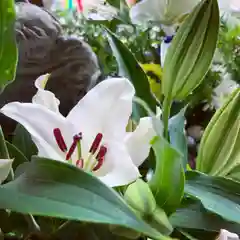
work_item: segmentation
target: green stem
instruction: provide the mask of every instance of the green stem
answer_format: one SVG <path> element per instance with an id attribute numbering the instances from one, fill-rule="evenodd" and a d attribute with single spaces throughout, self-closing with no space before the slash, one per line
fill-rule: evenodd
<path id="1" fill-rule="evenodd" d="M 37 223 L 33 216 L 31 214 L 27 214 L 25 215 L 24 216 L 24 217 L 28 224 L 29 230 L 32 232 L 40 232 L 40 227 Z"/>
<path id="2" fill-rule="evenodd" d="M 163 102 L 163 116 L 164 132 L 164 137 L 168 140 L 169 140 L 168 129 L 169 118 L 170 114 L 171 104 L 171 99 L 167 97 L 166 97 Z"/>

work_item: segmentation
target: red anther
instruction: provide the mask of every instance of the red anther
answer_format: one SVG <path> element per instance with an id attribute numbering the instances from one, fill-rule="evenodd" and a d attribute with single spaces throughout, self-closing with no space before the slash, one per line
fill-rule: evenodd
<path id="1" fill-rule="evenodd" d="M 96 170 L 100 169 L 104 162 L 104 157 L 100 158 L 99 158 L 97 163 L 93 169 L 92 171 L 98 171 Z"/>
<path id="2" fill-rule="evenodd" d="M 95 138 L 93 142 L 89 151 L 90 153 L 94 154 L 97 150 L 100 144 L 103 137 L 104 136 L 100 133 L 98 133 Z"/>
<path id="3" fill-rule="evenodd" d="M 80 132 L 81 133 L 77 134 L 73 137 L 74 141 L 77 141 L 82 140 L 82 133 Z"/>
<path id="4" fill-rule="evenodd" d="M 81 134 L 78 134 L 73 137 L 73 142 L 66 156 L 66 160 L 69 160 L 71 157 L 76 148 L 78 143 L 81 139 L 82 138 Z"/>
<path id="5" fill-rule="evenodd" d="M 107 148 L 105 146 L 101 146 L 99 151 L 96 157 L 96 158 L 99 162 L 99 158 L 100 159 L 104 158 L 107 152 Z"/>
<path id="6" fill-rule="evenodd" d="M 62 152 L 66 152 L 67 151 L 67 147 L 63 137 L 60 129 L 59 128 L 55 128 L 53 131 L 54 136 L 56 141 L 58 145 L 58 146 Z"/>
<path id="7" fill-rule="evenodd" d="M 82 169 L 84 165 L 84 163 L 83 159 L 79 159 L 78 161 L 77 159 L 76 166 Z"/>

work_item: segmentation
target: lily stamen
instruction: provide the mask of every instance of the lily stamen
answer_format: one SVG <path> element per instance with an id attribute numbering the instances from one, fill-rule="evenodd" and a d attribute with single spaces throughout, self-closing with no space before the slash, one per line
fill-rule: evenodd
<path id="1" fill-rule="evenodd" d="M 66 152 L 67 150 L 67 146 L 65 142 L 62 134 L 60 129 L 59 128 L 55 128 L 53 131 L 54 136 L 56 141 L 58 145 L 58 146 L 62 152 Z"/>
<path id="2" fill-rule="evenodd" d="M 105 156 L 107 152 L 107 148 L 105 146 L 101 146 L 99 151 L 96 157 L 97 163 L 93 168 L 92 171 L 98 171 L 96 170 L 100 169 L 104 162 Z"/>
<path id="3" fill-rule="evenodd" d="M 76 166 L 78 167 L 82 169 L 83 169 L 84 165 L 84 160 L 83 159 L 79 159 L 78 161 L 77 159 Z"/>
<path id="4" fill-rule="evenodd" d="M 107 152 L 107 148 L 105 146 L 101 146 L 99 151 L 96 157 L 96 158 L 99 162 L 99 159 L 104 158 Z"/>
<path id="5" fill-rule="evenodd" d="M 95 138 L 90 148 L 89 152 L 93 154 L 95 154 L 95 153 L 99 147 L 103 137 L 104 136 L 100 133 L 98 133 Z"/>
<path id="6" fill-rule="evenodd" d="M 66 160 L 69 160 L 74 152 L 79 142 L 82 138 L 82 133 L 80 133 L 76 135 L 73 137 L 73 142 L 66 156 Z"/>
<path id="7" fill-rule="evenodd" d="M 104 162 L 104 157 L 103 157 L 99 159 L 98 160 L 98 161 L 94 168 L 93 167 L 92 171 L 96 171 L 100 169 Z"/>

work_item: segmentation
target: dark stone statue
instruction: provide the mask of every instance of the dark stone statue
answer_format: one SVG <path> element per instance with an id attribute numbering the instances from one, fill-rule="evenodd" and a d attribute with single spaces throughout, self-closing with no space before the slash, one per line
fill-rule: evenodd
<path id="1" fill-rule="evenodd" d="M 16 38 L 18 46 L 19 57 L 15 81 L 7 86 L 0 96 L 0 107 L 12 101 L 31 102 L 32 97 L 36 92 L 34 85 L 36 78 L 43 74 L 49 73 L 51 74 L 47 84 L 46 88 L 52 91 L 60 101 L 60 112 L 65 116 L 71 109 L 86 93 L 90 88 L 96 84 L 100 76 L 100 72 L 96 56 L 95 55 L 88 44 L 78 39 L 64 36 L 62 34 L 60 25 L 58 21 L 51 13 L 44 9 L 32 4 L 24 2 L 16 2 L 16 9 L 17 16 L 16 23 Z M 0 123 L 7 134 L 11 133 L 15 127 L 15 123 L 11 120 L 0 114 Z"/>

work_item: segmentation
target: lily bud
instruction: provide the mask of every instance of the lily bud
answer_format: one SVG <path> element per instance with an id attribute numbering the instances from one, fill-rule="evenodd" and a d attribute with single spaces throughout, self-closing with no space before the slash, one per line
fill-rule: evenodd
<path id="1" fill-rule="evenodd" d="M 211 175 L 226 176 L 234 167 L 239 166 L 240 160 L 240 117 L 240 88 L 237 88 L 230 96 L 225 104 L 219 109 L 217 111 L 211 120 L 206 129 L 201 140 L 199 151 L 197 159 L 197 170 Z"/>
<path id="2" fill-rule="evenodd" d="M 207 73 L 212 61 L 216 47 L 218 37 L 219 23 L 219 9 L 217 0 L 205 0 L 200 2 L 188 16 L 180 27 L 171 44 L 168 49 L 164 63 L 162 86 L 162 91 L 166 98 L 170 99 L 183 100 L 201 83 Z"/>
<path id="3" fill-rule="evenodd" d="M 168 235 L 172 232 L 173 229 L 170 223 L 166 214 L 162 209 L 157 206 L 155 199 L 149 186 L 147 183 L 140 179 L 133 183 L 129 185 L 124 195 L 124 198 L 130 207 L 151 226 L 158 230 L 162 233 Z"/>

